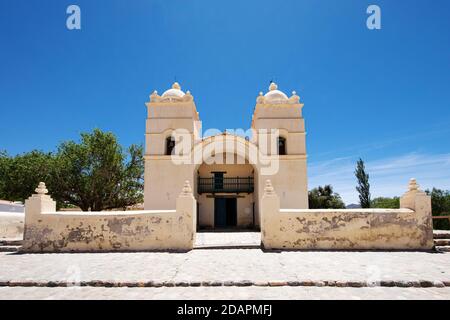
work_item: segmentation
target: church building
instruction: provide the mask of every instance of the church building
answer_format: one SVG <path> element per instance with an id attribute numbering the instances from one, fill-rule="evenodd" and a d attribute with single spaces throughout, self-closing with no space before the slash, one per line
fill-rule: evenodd
<path id="1" fill-rule="evenodd" d="M 189 91 L 184 92 L 177 82 L 160 96 L 156 91 L 151 94 L 147 107 L 144 191 L 144 210 L 101 212 L 56 212 L 56 203 L 49 195 L 44 182 L 40 183 L 34 194 L 26 200 L 23 252 L 166 251 L 187 251 L 195 249 L 197 230 L 218 230 L 252 229 L 261 231 L 261 247 L 267 250 L 430 250 L 434 246 L 430 196 L 420 190 L 415 179 L 411 179 L 407 190 L 400 198 L 400 209 L 308 209 L 307 173 L 304 120 L 302 114 L 303 105 L 295 92 L 289 97 L 271 83 L 268 92 L 257 97 L 249 130 L 219 131 L 204 130 L 193 97 Z"/>
<path id="2" fill-rule="evenodd" d="M 302 113 L 303 105 L 295 91 L 289 97 L 272 82 L 267 93 L 260 93 L 256 100 L 252 117 L 250 134 L 241 134 L 226 132 L 202 136 L 202 124 L 192 94 L 188 91 L 184 92 L 176 81 L 171 87 L 161 95 L 154 91 L 147 102 L 144 205 L 146 210 L 167 210 L 174 207 L 181 186 L 187 179 L 193 189 L 193 193 L 197 203 L 197 229 L 249 228 L 259 229 L 261 218 L 259 209 L 266 179 L 270 179 L 280 198 L 281 208 L 308 209 L 307 171 L 305 139 L 305 125 Z"/>

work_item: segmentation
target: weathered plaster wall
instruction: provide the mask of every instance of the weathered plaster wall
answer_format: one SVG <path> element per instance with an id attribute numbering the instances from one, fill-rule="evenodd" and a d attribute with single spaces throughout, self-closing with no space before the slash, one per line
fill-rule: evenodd
<path id="1" fill-rule="evenodd" d="M 402 209 L 368 209 L 340 210 L 332 209 L 328 210 L 322 209 L 313 210 L 303 209 L 298 210 L 290 209 L 280 210 L 280 199 L 271 186 L 266 186 L 262 202 L 262 241 L 265 248 L 270 249 L 337 249 L 341 250 L 356 249 L 373 249 L 424 250 L 433 248 L 433 239 L 431 219 L 431 202 L 429 196 L 416 189 L 408 191 L 402 198 Z"/>
<path id="2" fill-rule="evenodd" d="M 196 203 L 189 185 L 187 184 L 176 201 L 176 210 L 157 210 L 112 212 L 56 212 L 55 202 L 42 191 L 37 189 L 38 194 L 32 196 L 26 202 L 26 215 L 25 222 L 24 243 L 21 250 L 25 252 L 79 252 L 102 251 L 126 251 L 163 250 L 184 251 L 192 249 L 195 240 L 196 222 Z"/>
<path id="3" fill-rule="evenodd" d="M 0 212 L 0 239 L 22 239 L 23 235 L 25 217 L 24 213 L 18 212 Z"/>

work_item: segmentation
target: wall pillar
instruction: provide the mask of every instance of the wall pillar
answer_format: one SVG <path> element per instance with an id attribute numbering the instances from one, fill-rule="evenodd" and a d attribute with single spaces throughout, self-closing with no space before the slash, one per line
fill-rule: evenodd
<path id="1" fill-rule="evenodd" d="M 415 214 L 417 218 L 417 223 L 418 227 L 423 234 L 423 238 L 422 242 L 423 246 L 430 249 L 434 246 L 433 237 L 432 212 L 431 200 L 431 196 L 427 195 L 426 193 L 419 189 L 419 185 L 416 183 L 416 179 L 412 178 L 414 179 L 410 179 L 409 185 L 409 189 L 400 199 L 400 208 L 407 208 L 415 211 Z"/>
<path id="2" fill-rule="evenodd" d="M 190 241 L 187 245 L 187 249 L 192 249 L 194 245 L 196 236 L 196 231 L 197 221 L 196 223 L 197 215 L 197 204 L 196 200 L 193 195 L 189 180 L 186 180 L 184 185 L 182 191 L 176 200 L 176 209 L 177 213 L 181 214 L 184 221 L 180 221 L 180 223 L 185 223 L 189 237 Z"/>
<path id="3" fill-rule="evenodd" d="M 263 247 L 267 249 L 273 249 L 270 244 L 274 242 L 273 236 L 276 235 L 280 228 L 280 219 L 278 215 L 280 214 L 280 200 L 278 196 L 275 192 L 270 180 L 268 179 L 265 184 L 264 191 L 261 201 L 260 214 L 261 212 L 261 239 Z"/>
<path id="4" fill-rule="evenodd" d="M 47 196 L 48 191 L 44 182 L 40 182 L 38 187 L 35 190 L 36 194 L 34 194 L 25 201 L 25 223 L 30 222 L 37 220 L 39 215 L 43 212 L 56 212 L 56 203 L 48 194 Z"/>
<path id="5" fill-rule="evenodd" d="M 24 241 L 22 249 L 30 247 L 36 236 L 33 231 L 35 226 L 41 221 L 41 214 L 44 212 L 56 212 L 56 203 L 49 195 L 44 182 L 40 182 L 38 186 L 35 190 L 36 194 L 34 194 L 25 200 L 25 214 L 24 233 L 23 237 Z"/>

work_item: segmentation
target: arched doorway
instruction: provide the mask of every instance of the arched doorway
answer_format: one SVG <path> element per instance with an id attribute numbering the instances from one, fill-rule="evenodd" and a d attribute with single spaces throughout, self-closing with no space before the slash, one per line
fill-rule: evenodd
<path id="1" fill-rule="evenodd" d="M 258 200 L 255 194 L 255 171 L 252 165 L 247 163 L 237 164 L 204 164 L 199 166 L 196 176 L 198 208 L 198 225 L 200 229 L 255 229 L 257 225 L 257 219 L 255 209 L 255 202 Z M 237 155 L 231 155 L 238 159 Z"/>
<path id="2" fill-rule="evenodd" d="M 198 210 L 197 220 L 199 230 L 221 230 L 225 229 L 232 230 L 259 230 L 259 217 L 258 213 L 259 203 L 258 166 L 254 156 L 258 151 L 257 147 L 242 137 L 228 134 L 207 137 L 193 148 L 194 159 L 202 159 L 196 162 L 193 179 Z"/>

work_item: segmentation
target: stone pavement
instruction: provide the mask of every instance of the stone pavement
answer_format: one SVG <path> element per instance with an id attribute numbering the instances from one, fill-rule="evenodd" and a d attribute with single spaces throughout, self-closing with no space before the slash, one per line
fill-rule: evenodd
<path id="1" fill-rule="evenodd" d="M 265 252 L 258 248 L 261 234 L 253 232 L 241 232 L 223 233 L 199 232 L 197 236 L 196 249 L 186 253 L 153 252 L 125 253 L 28 254 L 0 253 L 0 299 L 450 299 L 450 253 L 368 251 L 364 252 L 322 251 L 305 251 Z"/>
<path id="2" fill-rule="evenodd" d="M 194 299 L 205 300 L 211 299 L 220 300 L 261 299 L 270 299 L 277 300 L 282 299 L 313 300 L 320 299 L 333 300 L 337 299 L 348 300 L 358 300 L 381 299 L 393 300 L 420 299 L 446 300 L 450 299 L 450 288 L 374 288 L 347 288 L 325 287 L 253 287 L 193 287 L 155 288 L 109 288 L 87 287 L 58 288 L 36 287 L 0 287 L 0 299 L 86 299 L 90 300 L 103 299 L 169 299 L 190 300 Z"/>
<path id="3" fill-rule="evenodd" d="M 450 253 L 412 252 L 327 252 L 323 251 L 293 252 L 264 252 L 259 249 L 206 249 L 191 251 L 187 253 L 148 252 L 132 253 L 88 253 L 66 254 L 28 254 L 0 253 L 0 286 L 63 286 L 74 282 L 86 286 L 222 286 L 288 286 L 324 286 L 357 287 L 366 286 L 435 287 L 450 286 Z"/>

